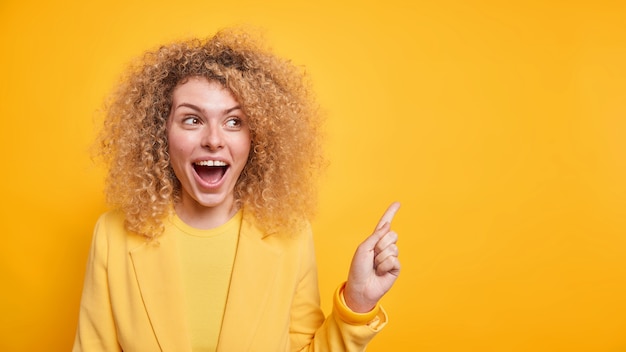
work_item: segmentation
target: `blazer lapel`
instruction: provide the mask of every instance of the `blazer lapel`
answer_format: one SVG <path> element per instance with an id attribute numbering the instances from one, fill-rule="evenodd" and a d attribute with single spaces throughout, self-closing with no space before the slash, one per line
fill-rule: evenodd
<path id="1" fill-rule="evenodd" d="M 218 343 L 218 351 L 249 351 L 258 326 L 262 324 L 261 318 L 268 298 L 273 288 L 281 252 L 263 241 L 263 233 L 253 225 L 244 212 L 242 223 L 224 317 Z"/>
<path id="2" fill-rule="evenodd" d="M 165 235 L 158 238 L 159 243 L 146 243 L 130 252 L 137 280 L 141 293 L 143 301 L 155 334 L 162 351 L 191 351 L 191 346 L 189 341 L 187 324 L 184 314 L 185 310 L 184 299 L 179 263 L 178 250 L 174 236 Z"/>

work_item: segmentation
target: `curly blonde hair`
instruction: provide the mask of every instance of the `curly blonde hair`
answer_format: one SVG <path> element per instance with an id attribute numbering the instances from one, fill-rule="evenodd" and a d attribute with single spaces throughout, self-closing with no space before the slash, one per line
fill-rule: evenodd
<path id="1" fill-rule="evenodd" d="M 259 226 L 269 233 L 293 229 L 312 217 L 315 211 L 317 178 L 324 161 L 321 145 L 321 127 L 322 119 L 303 70 L 287 60 L 277 57 L 263 47 L 248 33 L 237 30 L 222 30 L 212 37 L 203 40 L 194 39 L 172 43 L 147 53 L 131 67 L 105 105 L 104 124 L 98 140 L 98 152 L 108 167 L 106 193 L 108 202 L 125 212 L 126 229 L 153 239 L 164 231 L 163 220 L 172 212 L 172 205 L 180 200 L 181 186 L 170 165 L 166 126 L 172 103 L 172 92 L 177 85 L 191 77 L 203 77 L 219 83 L 231 91 L 241 105 L 249 121 L 252 143 L 249 158 L 235 187 L 234 193 L 237 204 L 253 214 Z"/>

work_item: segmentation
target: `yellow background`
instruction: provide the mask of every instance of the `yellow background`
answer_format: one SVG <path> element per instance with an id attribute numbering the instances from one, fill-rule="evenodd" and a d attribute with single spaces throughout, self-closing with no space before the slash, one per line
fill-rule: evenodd
<path id="1" fill-rule="evenodd" d="M 130 0 L 62 1 L 0 0 L 0 148 L 2 167 L 0 346 L 1 351 L 67 351 L 72 344 L 85 264 L 92 229 L 97 216 L 106 209 L 102 193 L 103 170 L 90 161 L 88 150 L 95 131 L 94 113 L 131 59 L 161 43 L 190 36 L 205 36 L 224 26 L 244 24 L 262 28 L 272 48 L 306 67 L 329 117 L 327 147 L 331 164 L 322 182 L 319 215 L 314 223 L 324 310 L 329 312 L 332 291 L 345 277 L 354 247 L 370 232 L 389 202 L 399 199 L 403 204 L 394 224 L 401 237 L 402 275 L 383 302 L 392 320 L 371 345 L 370 351 L 626 351 L 626 50 L 626 4 L 622 1 L 403 1 L 140 1 Z"/>

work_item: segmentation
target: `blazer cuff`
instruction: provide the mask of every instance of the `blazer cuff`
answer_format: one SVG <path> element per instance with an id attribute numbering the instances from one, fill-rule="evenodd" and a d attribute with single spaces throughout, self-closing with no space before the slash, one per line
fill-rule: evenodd
<path id="1" fill-rule="evenodd" d="M 381 309 L 379 303 L 370 311 L 365 313 L 358 313 L 351 310 L 347 305 L 344 298 L 343 293 L 346 284 L 344 281 L 336 290 L 334 296 L 334 307 L 336 312 L 343 321 L 349 324 L 354 325 L 365 325 L 373 321 L 377 317 L 380 310 Z"/>

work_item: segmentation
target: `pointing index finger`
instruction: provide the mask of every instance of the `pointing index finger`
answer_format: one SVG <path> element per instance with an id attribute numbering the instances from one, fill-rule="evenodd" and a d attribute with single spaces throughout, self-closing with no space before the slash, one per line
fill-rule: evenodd
<path id="1" fill-rule="evenodd" d="M 384 224 L 388 222 L 391 223 L 396 213 L 400 207 L 400 203 L 398 202 L 393 202 L 387 209 L 381 218 L 376 228 L 376 230 L 380 229 Z"/>

